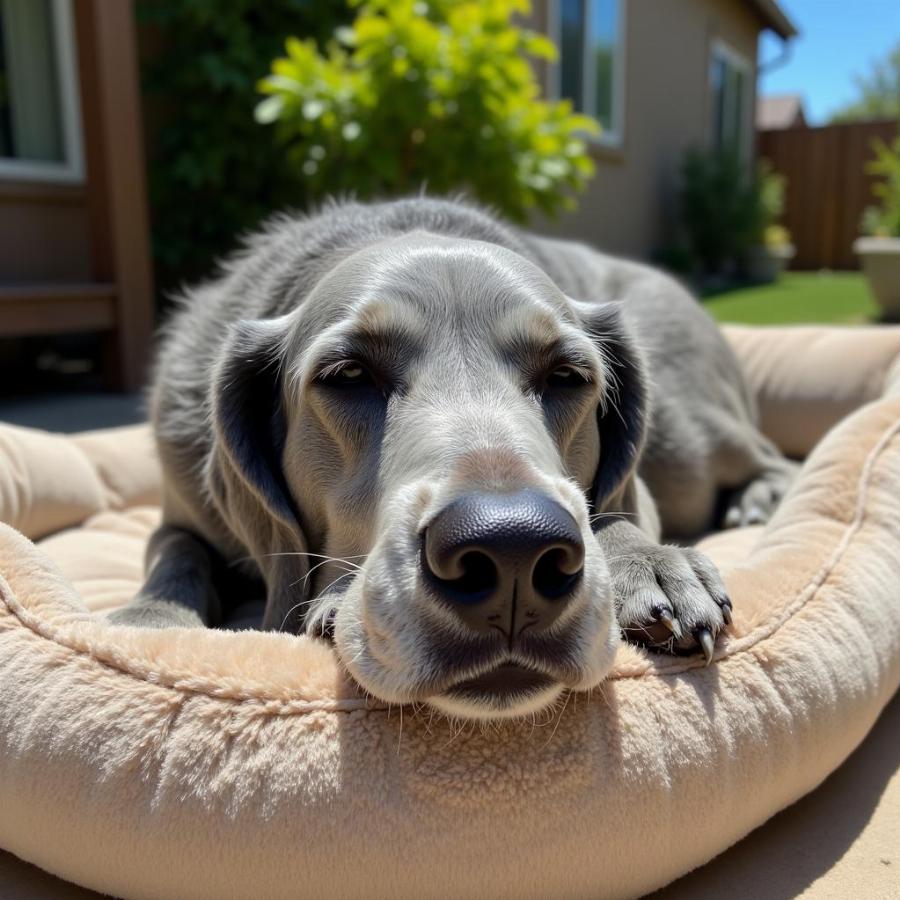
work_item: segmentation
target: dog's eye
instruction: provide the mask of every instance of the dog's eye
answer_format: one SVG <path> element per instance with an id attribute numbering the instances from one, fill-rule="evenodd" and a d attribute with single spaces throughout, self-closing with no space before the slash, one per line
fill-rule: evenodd
<path id="1" fill-rule="evenodd" d="M 321 375 L 318 380 L 324 385 L 332 387 L 350 387 L 371 385 L 375 382 L 368 369 L 361 363 L 357 361 L 349 361 L 338 366 L 332 367 Z"/>
<path id="2" fill-rule="evenodd" d="M 366 374 L 366 370 L 360 364 L 351 364 L 340 370 L 338 377 L 342 380 L 348 382 L 357 382 L 364 378 Z"/>
<path id="3" fill-rule="evenodd" d="M 547 385 L 551 387 L 575 387 L 582 386 L 588 382 L 588 378 L 585 376 L 584 372 L 573 366 L 564 364 L 553 369 L 547 377 Z"/>

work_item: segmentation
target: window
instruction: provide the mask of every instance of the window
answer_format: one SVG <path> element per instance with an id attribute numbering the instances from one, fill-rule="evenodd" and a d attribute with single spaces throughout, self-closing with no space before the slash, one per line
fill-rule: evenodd
<path id="1" fill-rule="evenodd" d="M 550 92 L 554 96 L 571 99 L 576 109 L 597 119 L 602 127 L 600 142 L 615 145 L 621 144 L 624 122 L 624 36 L 625 0 L 550 0 L 550 35 L 559 48 L 559 62 L 551 74 Z"/>
<path id="2" fill-rule="evenodd" d="M 736 151 L 742 156 L 747 154 L 750 148 L 751 104 L 750 90 L 751 84 L 751 65 L 746 59 L 721 41 L 715 41 L 712 47 L 710 65 L 710 86 L 712 121 L 711 126 L 712 148 L 718 151 Z"/>
<path id="3" fill-rule="evenodd" d="M 25 180 L 76 181 L 82 178 L 83 170 L 71 0 L 0 0 L 0 177 Z"/>

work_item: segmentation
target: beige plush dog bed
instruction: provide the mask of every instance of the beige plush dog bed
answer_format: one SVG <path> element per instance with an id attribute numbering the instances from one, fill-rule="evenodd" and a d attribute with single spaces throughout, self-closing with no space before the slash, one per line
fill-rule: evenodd
<path id="1" fill-rule="evenodd" d="M 0 847 L 74 882 L 124 897 L 628 897 L 646 892 L 706 861 L 818 784 L 860 743 L 900 679 L 900 329 L 731 329 L 730 334 L 758 393 L 765 430 L 795 456 L 811 452 L 797 485 L 769 527 L 713 536 L 703 546 L 722 568 L 735 604 L 735 628 L 708 669 L 697 659 L 671 659 L 623 646 L 612 679 L 590 697 L 574 695 L 561 715 L 531 723 L 457 730 L 413 710 L 388 709 L 362 698 L 342 675 L 328 646 L 310 639 L 251 632 L 149 632 L 109 627 L 90 612 L 123 603 L 140 584 L 142 547 L 156 519 L 157 478 L 148 434 L 142 427 L 64 438 L 10 427 L 0 430 L 0 518 L 13 525 L 0 535 Z"/>

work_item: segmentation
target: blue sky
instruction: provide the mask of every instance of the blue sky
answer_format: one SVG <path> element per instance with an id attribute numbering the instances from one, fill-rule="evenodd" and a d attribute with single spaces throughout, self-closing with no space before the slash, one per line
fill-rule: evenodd
<path id="1" fill-rule="evenodd" d="M 760 76 L 760 90 L 762 94 L 794 92 L 804 95 L 807 117 L 812 124 L 822 124 L 835 108 L 855 98 L 853 74 L 868 72 L 872 61 L 883 58 L 900 40 L 900 0 L 780 0 L 780 4 L 802 33 L 794 40 L 788 62 Z M 780 41 L 767 33 L 760 45 L 760 63 L 765 64 L 780 54 Z"/>

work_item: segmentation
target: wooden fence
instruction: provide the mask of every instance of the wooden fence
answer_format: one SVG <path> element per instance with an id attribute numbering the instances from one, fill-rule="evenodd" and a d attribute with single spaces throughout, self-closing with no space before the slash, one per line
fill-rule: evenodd
<path id="1" fill-rule="evenodd" d="M 791 267 L 797 269 L 852 269 L 859 267 L 851 246 L 859 233 L 859 223 L 864 209 L 873 202 L 871 191 L 873 178 L 864 172 L 865 163 L 873 157 L 871 146 L 875 137 L 890 142 L 900 131 L 900 123 L 893 121 L 851 123 L 813 128 L 761 131 L 758 136 L 758 157 L 770 160 L 775 170 L 787 176 L 786 205 L 783 223 L 790 231 L 797 253 Z"/>

